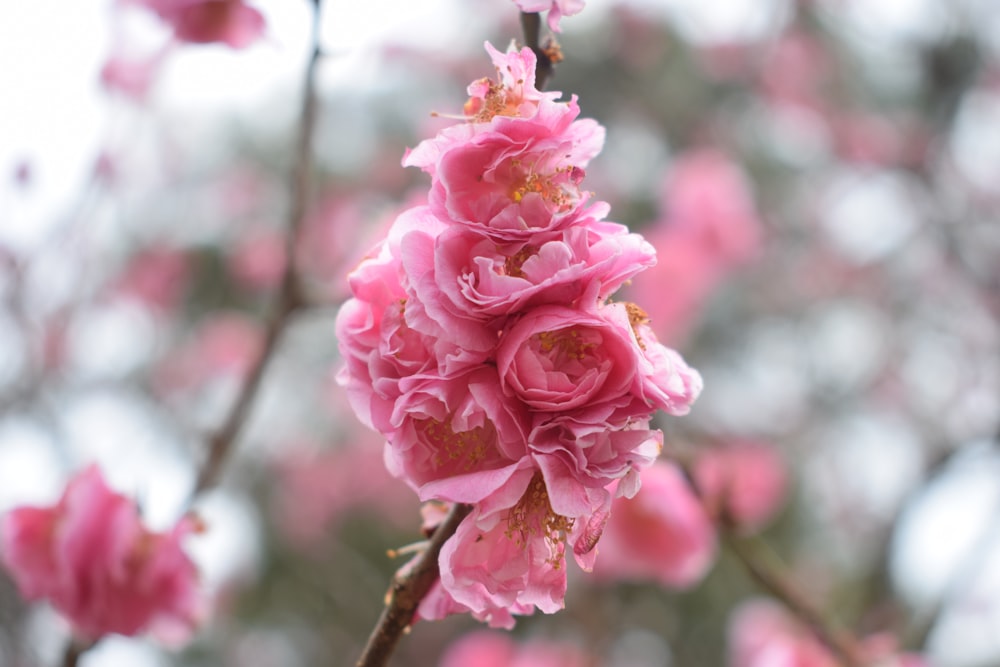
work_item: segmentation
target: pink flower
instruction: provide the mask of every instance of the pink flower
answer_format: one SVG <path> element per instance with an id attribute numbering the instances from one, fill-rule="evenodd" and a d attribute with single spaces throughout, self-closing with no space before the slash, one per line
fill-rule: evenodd
<path id="1" fill-rule="evenodd" d="M 619 497 L 612 502 L 610 516 L 599 544 L 594 574 L 603 579 L 654 580 L 668 587 L 683 587 L 693 585 L 705 575 L 715 559 L 716 538 L 713 526 L 698 500 L 693 494 L 679 469 L 672 464 L 661 460 L 641 473 L 642 485 L 633 498 Z"/>
<path id="2" fill-rule="evenodd" d="M 93 640 L 111 632 L 131 636 L 149 629 L 172 641 L 186 638 L 198 623 L 201 603 L 197 592 L 195 568 L 180 546 L 183 538 L 201 528 L 191 516 L 183 519 L 168 533 L 149 532 L 141 523 L 134 503 L 108 489 L 96 465 L 83 470 L 70 482 L 57 505 L 47 508 L 21 507 L 7 514 L 0 525 L 4 565 L 13 576 L 22 595 L 29 600 L 46 599 L 73 624 L 76 634 Z"/>
<path id="3" fill-rule="evenodd" d="M 640 349 L 635 340 L 625 307 L 613 303 L 596 313 L 556 306 L 543 306 L 528 312 L 502 335 L 497 352 L 497 368 L 505 391 L 517 397 L 536 412 L 561 412 L 576 408 L 590 410 L 608 403 L 618 406 L 631 402 L 630 391 L 637 374 Z"/>
<path id="4" fill-rule="evenodd" d="M 468 347 L 487 350 L 496 345 L 498 332 L 509 315 L 538 305 L 555 304 L 588 310 L 605 300 L 626 281 L 655 262 L 653 250 L 638 234 L 631 234 L 621 225 L 584 218 L 565 230 L 519 242 L 499 242 L 463 227 L 451 227 L 436 237 L 422 230 L 413 231 L 403 239 L 401 251 L 404 268 L 416 298 L 426 313 L 425 333 L 460 340 Z"/>
<path id="5" fill-rule="evenodd" d="M 506 72 L 497 86 L 484 79 L 470 86 L 471 99 L 466 108 L 472 122 L 451 126 L 405 154 L 403 165 L 418 166 L 433 177 L 429 203 L 435 215 L 505 240 L 524 240 L 538 232 L 557 230 L 568 226 L 590 196 L 579 188 L 587 163 L 601 150 L 605 130 L 591 119 L 575 120 L 580 113 L 575 97 L 565 103 L 553 102 L 551 93 L 538 93 L 534 88 L 535 57 L 529 49 L 504 57 L 487 44 L 498 70 Z M 606 204 L 592 206 L 591 216 L 598 220 L 608 213 Z M 513 79 L 513 72 L 522 72 L 531 79 Z"/>
<path id="6" fill-rule="evenodd" d="M 589 514 L 580 516 L 565 516 L 556 509 L 560 499 L 552 496 L 544 479 L 525 458 L 501 487 L 476 504 L 474 510 L 459 526 L 454 536 L 445 543 L 440 556 L 441 588 L 447 596 L 479 617 L 487 619 L 510 608 L 536 608 L 546 613 L 554 613 L 563 607 L 566 588 L 566 547 L 571 545 L 576 562 L 587 570 L 593 565 L 592 548 L 596 540 L 591 533 L 602 530 L 609 500 L 603 493 L 594 493 L 590 502 L 584 504 Z M 463 497 L 456 497 L 457 502 L 467 502 Z"/>
<path id="7" fill-rule="evenodd" d="M 523 407 L 503 394 L 494 368 L 484 365 L 453 377 L 429 376 L 405 378 L 406 393 L 396 402 L 385 434 L 388 440 L 385 462 L 392 473 L 408 481 L 420 494 L 422 500 L 440 499 L 457 500 L 457 493 L 461 494 L 462 502 L 478 502 L 504 481 L 512 464 L 522 458 L 525 452 L 527 420 Z M 473 490 L 471 496 L 463 490 Z"/>
<path id="8" fill-rule="evenodd" d="M 522 12 L 533 13 L 548 11 L 547 22 L 550 29 L 554 32 L 561 32 L 560 21 L 563 16 L 571 16 L 581 12 L 585 4 L 584 0 L 513 0 Z"/>
<path id="9" fill-rule="evenodd" d="M 787 472 L 780 454 L 771 446 L 759 442 L 739 441 L 716 447 L 706 448 L 698 453 L 693 466 L 693 476 L 704 501 L 711 513 L 733 523 L 738 527 L 753 530 L 766 524 L 780 508 L 785 498 L 787 490 Z"/>
<path id="10" fill-rule="evenodd" d="M 484 45 L 497 70 L 498 79 L 495 83 L 488 78 L 477 79 L 467 88 L 470 96 L 464 107 L 464 115 L 477 122 L 488 122 L 498 115 L 528 118 L 536 114 L 540 105 L 553 101 L 561 95 L 557 92 L 542 92 L 537 90 L 534 85 L 536 74 L 537 58 L 530 48 L 523 48 L 518 51 L 500 52 L 488 42 Z"/>
<path id="11" fill-rule="evenodd" d="M 583 167 L 600 151 L 605 131 L 590 118 L 569 123 L 578 112 L 574 102 L 557 118 L 513 119 L 497 116 L 487 129 L 478 130 L 476 125 L 455 126 L 464 131 L 453 136 L 445 135 L 433 141 L 447 140 L 432 164 L 418 161 L 424 155 L 419 146 L 403 164 L 420 166 L 434 176 L 428 204 L 439 218 L 462 224 L 504 240 L 524 240 L 537 233 L 562 229 L 570 224 L 590 196 L 579 187 L 585 174 Z M 607 206 L 594 206 L 591 216 L 598 219 L 607 214 Z"/>
<path id="12" fill-rule="evenodd" d="M 528 312 L 501 336 L 497 352 L 497 367 L 506 392 L 516 396 L 536 412 L 564 412 L 572 410 L 578 420 L 605 419 L 609 409 L 632 407 L 629 418 L 644 419 L 660 408 L 676 415 L 685 413 L 700 391 L 702 378 L 675 353 L 659 345 L 650 331 L 640 329 L 644 314 L 628 304 L 612 303 L 591 312 L 554 306 L 542 306 Z"/>
<path id="13" fill-rule="evenodd" d="M 538 639 L 518 643 L 511 639 L 509 635 L 494 632 L 476 631 L 463 636 L 449 646 L 441 658 L 440 667 L 585 667 L 592 664 L 592 659 L 577 646 L 572 643 Z"/>
<path id="14" fill-rule="evenodd" d="M 174 29 L 175 36 L 182 41 L 201 44 L 214 43 L 224 43 L 233 48 L 238 49 L 248 46 L 263 36 L 266 27 L 263 15 L 256 9 L 247 5 L 241 0 L 131 0 L 132 2 L 146 7 L 157 14 Z"/>

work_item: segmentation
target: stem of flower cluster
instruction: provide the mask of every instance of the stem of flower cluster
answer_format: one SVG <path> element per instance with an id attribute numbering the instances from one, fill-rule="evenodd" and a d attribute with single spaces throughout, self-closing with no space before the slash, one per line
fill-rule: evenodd
<path id="1" fill-rule="evenodd" d="M 295 259 L 300 232 L 310 199 L 310 183 L 313 166 L 312 144 L 315 131 L 318 102 L 316 88 L 316 72 L 321 53 L 319 29 L 321 0 L 311 0 L 313 11 L 311 35 L 311 51 L 306 71 L 295 157 L 289 180 L 291 199 L 288 217 L 285 247 L 287 260 L 280 287 L 267 322 L 261 351 L 248 373 L 225 420 L 209 441 L 209 450 L 197 480 L 195 496 L 215 485 L 258 393 L 265 372 L 278 347 L 280 340 L 290 324 L 293 314 L 306 304 Z"/>
<path id="2" fill-rule="evenodd" d="M 541 15 L 536 12 L 521 12 L 520 17 L 526 45 L 534 52 L 537 60 L 535 85 L 538 90 L 543 90 L 547 80 L 554 72 L 554 63 L 540 43 L 541 23 Z"/>
<path id="3" fill-rule="evenodd" d="M 404 574 L 397 574 L 387 594 L 386 605 L 357 663 L 357 667 L 384 667 L 402 635 L 412 623 L 418 606 L 439 578 L 438 560 L 442 546 L 453 535 L 462 521 L 470 513 L 472 506 L 463 504 L 455 504 L 445 519 L 434 532 L 426 548 L 411 568 Z"/>

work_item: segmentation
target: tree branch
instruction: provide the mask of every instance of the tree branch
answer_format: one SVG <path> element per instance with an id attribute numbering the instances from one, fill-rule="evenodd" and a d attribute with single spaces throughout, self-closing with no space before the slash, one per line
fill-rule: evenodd
<path id="1" fill-rule="evenodd" d="M 418 606 L 439 577 L 438 559 L 443 544 L 453 535 L 462 521 L 470 512 L 473 507 L 463 504 L 455 504 L 443 522 L 438 526 L 426 548 L 414 565 L 405 575 L 397 574 L 388 593 L 386 606 L 370 636 L 362 654 L 357 663 L 356 667 L 384 667 L 405 630 L 410 626 Z"/>
<path id="2" fill-rule="evenodd" d="M 541 21 L 540 13 L 534 12 L 521 12 L 520 15 L 522 28 L 526 45 L 533 51 L 537 59 L 536 72 L 536 89 L 543 90 L 547 81 L 553 74 L 555 61 L 550 54 L 559 50 L 555 45 L 544 47 L 540 43 Z"/>
<path id="3" fill-rule="evenodd" d="M 739 559 L 753 579 L 772 595 L 779 600 L 795 615 L 808 625 L 815 636 L 847 667 L 862 667 L 865 663 L 862 657 L 859 642 L 852 634 L 823 615 L 802 593 L 798 586 L 784 574 L 787 569 L 773 551 L 758 537 L 740 538 L 723 525 L 721 532 L 727 547 Z"/>
<path id="4" fill-rule="evenodd" d="M 209 441 L 209 451 L 199 473 L 194 495 L 199 495 L 216 484 L 222 469 L 245 422 L 250 409 L 259 391 L 262 379 L 294 314 L 306 304 L 295 260 L 302 222 L 308 207 L 310 196 L 310 178 L 313 167 L 312 146 L 317 114 L 316 72 L 321 53 L 319 31 L 321 0 L 311 0 L 314 8 L 311 35 L 311 51 L 306 71 L 294 165 L 291 170 L 289 186 L 291 196 L 286 235 L 286 264 L 280 287 L 266 324 L 262 349 L 249 371 L 225 420 Z"/>

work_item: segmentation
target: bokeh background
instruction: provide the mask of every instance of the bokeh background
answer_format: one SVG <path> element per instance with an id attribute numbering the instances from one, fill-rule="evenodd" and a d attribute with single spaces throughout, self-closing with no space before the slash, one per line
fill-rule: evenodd
<path id="1" fill-rule="evenodd" d="M 704 374 L 706 389 L 689 417 L 664 421 L 667 455 L 685 459 L 719 443 L 754 442 L 779 451 L 788 473 L 784 503 L 762 533 L 807 596 L 861 636 L 887 632 L 942 667 L 1000 665 L 1000 5 L 989 0 L 727 0 L 589 0 L 583 13 L 563 20 L 562 62 L 548 88 L 579 96 L 581 109 L 608 128 L 606 150 L 588 168 L 586 187 L 613 206 L 610 218 L 642 232 L 659 248 L 659 265 L 635 280 L 628 295 L 649 311 L 661 337 Z M 222 421 L 261 345 L 262 323 L 282 273 L 291 163 L 309 41 L 309 2 L 257 0 L 267 22 L 267 38 L 245 49 L 177 44 L 149 12 L 105 0 L 4 4 L 0 12 L 0 509 L 55 501 L 72 472 L 96 460 L 116 488 L 137 498 L 151 526 L 165 528 L 186 508 L 210 432 Z M 346 290 L 345 276 L 398 211 L 420 200 L 426 175 L 399 167 L 403 151 L 451 121 L 431 115 L 460 113 L 469 81 L 494 74 L 482 42 L 504 46 L 522 33 L 510 0 L 372 1 L 352 4 L 328 0 L 323 7 L 314 193 L 297 253 L 313 304 L 295 318 L 274 359 L 220 486 L 195 502 L 210 529 L 190 542 L 215 612 L 188 648 L 174 652 L 144 640 L 109 638 L 82 659 L 84 667 L 187 665 L 351 665 L 378 614 L 396 562 L 385 553 L 419 539 L 419 507 L 411 491 L 383 471 L 380 439 L 356 423 L 334 378 L 338 362 L 332 323 Z M 565 612 L 521 619 L 511 638 L 563 642 L 586 652 L 591 665 L 620 667 L 725 665 L 732 611 L 762 592 L 724 548 L 704 581 L 680 591 L 648 582 L 608 583 L 573 572 Z M 0 665 L 57 665 L 68 629 L 50 608 L 21 603 L 12 582 L 0 572 Z M 437 665 L 455 639 L 479 627 L 467 617 L 419 624 L 400 646 L 394 665 Z"/>

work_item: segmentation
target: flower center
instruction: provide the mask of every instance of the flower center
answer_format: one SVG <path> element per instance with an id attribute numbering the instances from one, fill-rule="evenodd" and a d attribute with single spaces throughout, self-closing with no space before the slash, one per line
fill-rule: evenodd
<path id="1" fill-rule="evenodd" d="M 561 362 L 573 360 L 580 361 L 592 355 L 594 350 L 598 347 L 600 341 L 596 334 L 590 335 L 583 334 L 575 328 L 541 332 L 534 336 L 537 342 L 539 351 L 552 357 L 555 365 L 559 366 Z"/>
<path id="2" fill-rule="evenodd" d="M 529 169 L 513 181 L 508 192 L 509 198 L 516 203 L 520 203 L 527 194 L 534 193 L 540 195 L 542 199 L 553 205 L 558 212 L 565 212 L 571 210 L 574 204 L 579 198 L 579 190 L 577 186 L 583 177 L 583 171 L 575 166 L 557 167 L 553 174 L 541 174 Z M 512 165 L 517 169 L 521 167 L 520 160 L 515 160 Z"/>
<path id="3" fill-rule="evenodd" d="M 433 418 L 423 421 L 423 434 L 426 441 L 435 451 L 433 460 L 435 465 L 439 467 L 452 463 L 463 462 L 459 467 L 465 471 L 472 470 L 474 466 L 486 458 L 490 445 L 494 440 L 492 426 L 488 425 L 456 433 L 450 423 L 443 423 Z"/>
<path id="4" fill-rule="evenodd" d="M 564 559 L 566 534 L 573 529 L 574 519 L 556 514 L 552 509 L 544 481 L 540 473 L 536 473 L 518 503 L 509 511 L 505 536 L 523 549 L 532 538 L 542 537 L 551 555 L 546 561 L 557 569 L 561 567 Z"/>
<path id="5" fill-rule="evenodd" d="M 516 253 L 505 260 L 500 274 L 520 278 L 525 278 L 526 276 L 522 269 L 524 263 L 538 252 L 538 248 L 530 245 L 526 245 Z"/>

